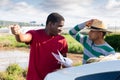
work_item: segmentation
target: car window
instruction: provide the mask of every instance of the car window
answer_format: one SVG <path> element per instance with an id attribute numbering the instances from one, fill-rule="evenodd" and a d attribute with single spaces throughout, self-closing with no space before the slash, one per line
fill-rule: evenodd
<path id="1" fill-rule="evenodd" d="M 75 78 L 75 80 L 120 80 L 120 71 L 117 71 L 113 72 L 106 72 L 95 74 L 83 76 Z"/>

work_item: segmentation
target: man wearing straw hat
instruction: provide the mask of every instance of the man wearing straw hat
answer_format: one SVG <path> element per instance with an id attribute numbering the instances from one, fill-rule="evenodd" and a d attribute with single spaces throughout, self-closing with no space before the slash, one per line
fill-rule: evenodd
<path id="1" fill-rule="evenodd" d="M 86 64 L 86 62 L 89 58 L 96 57 L 100 57 L 101 55 L 106 56 L 110 54 L 115 54 L 115 50 L 104 40 L 104 37 L 106 33 L 110 33 L 110 30 L 109 32 L 103 22 L 97 19 L 92 19 L 90 20 L 85 22 L 77 25 L 69 31 L 69 34 L 79 42 L 82 44 L 83 44 L 84 48 L 83 60 L 83 64 Z M 85 35 L 79 32 L 80 31 L 85 28 L 88 28 L 90 30 L 88 34 L 89 35 Z"/>

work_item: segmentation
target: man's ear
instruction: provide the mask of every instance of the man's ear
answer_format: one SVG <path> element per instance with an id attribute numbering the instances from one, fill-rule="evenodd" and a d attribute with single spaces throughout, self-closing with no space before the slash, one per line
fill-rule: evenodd
<path id="1" fill-rule="evenodd" d="M 98 33 L 102 36 L 104 36 L 104 33 L 102 32 Z"/>

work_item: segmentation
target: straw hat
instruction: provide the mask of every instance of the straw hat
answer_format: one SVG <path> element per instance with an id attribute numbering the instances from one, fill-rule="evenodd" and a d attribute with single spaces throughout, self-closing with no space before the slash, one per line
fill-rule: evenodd
<path id="1" fill-rule="evenodd" d="M 107 30 L 107 28 L 103 22 L 99 20 L 95 19 L 94 21 L 93 19 L 93 22 L 91 26 L 91 27 L 88 28 L 88 29 L 97 31 L 110 32 L 112 31 Z"/>

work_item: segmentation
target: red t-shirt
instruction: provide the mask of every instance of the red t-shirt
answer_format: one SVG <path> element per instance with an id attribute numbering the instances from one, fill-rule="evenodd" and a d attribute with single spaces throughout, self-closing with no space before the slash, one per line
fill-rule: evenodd
<path id="1" fill-rule="evenodd" d="M 68 50 L 67 42 L 66 41 L 64 37 L 60 35 L 54 36 L 49 36 L 46 34 L 44 29 L 40 30 L 31 30 L 26 33 L 31 33 L 32 35 L 32 41 L 30 43 L 30 57 L 28 71 L 27 76 L 27 80 L 44 80 L 45 76 L 49 73 L 54 71 L 58 69 L 60 69 L 60 64 L 58 62 L 51 53 L 53 53 L 51 52 L 57 53 L 58 49 L 63 55 L 67 55 L 66 54 Z"/>

